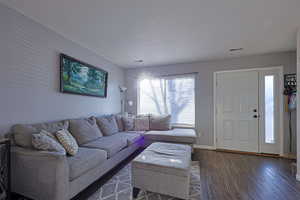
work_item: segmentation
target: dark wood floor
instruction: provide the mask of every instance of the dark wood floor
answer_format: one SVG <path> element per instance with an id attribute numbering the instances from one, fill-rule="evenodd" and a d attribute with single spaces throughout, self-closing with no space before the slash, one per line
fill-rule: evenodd
<path id="1" fill-rule="evenodd" d="M 291 165 L 291 161 L 286 159 L 262 157 L 258 156 L 237 154 L 196 149 L 193 158 L 195 160 L 199 160 L 201 182 L 202 196 L 201 200 L 300 200 L 300 182 L 297 182 L 295 178 L 295 171 Z"/>

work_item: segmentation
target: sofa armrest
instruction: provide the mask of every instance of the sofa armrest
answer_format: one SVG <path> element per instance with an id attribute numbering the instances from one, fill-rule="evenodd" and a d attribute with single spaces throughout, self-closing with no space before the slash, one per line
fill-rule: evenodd
<path id="1" fill-rule="evenodd" d="M 33 149 L 29 149 L 15 146 L 13 148 L 12 146 L 11 152 L 20 155 L 27 156 L 31 156 L 44 157 L 60 159 L 64 159 L 65 155 L 59 152 L 42 151 L 38 151 Z"/>
<path id="2" fill-rule="evenodd" d="M 69 169 L 67 161 L 66 156 L 60 153 L 54 152 L 40 151 L 18 147 L 11 147 L 11 175 L 12 191 L 34 199 L 53 200 L 67 200 L 69 193 Z"/>

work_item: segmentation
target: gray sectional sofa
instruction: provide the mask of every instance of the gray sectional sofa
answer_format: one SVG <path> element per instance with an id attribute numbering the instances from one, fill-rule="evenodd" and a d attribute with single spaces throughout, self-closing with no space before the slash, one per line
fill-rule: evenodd
<path id="1" fill-rule="evenodd" d="M 196 142 L 196 135 L 194 129 L 174 129 L 167 131 L 150 131 L 146 132 L 138 131 L 131 131 L 127 132 L 121 131 L 111 135 L 101 137 L 79 145 L 78 153 L 74 156 L 68 156 L 55 152 L 34 150 L 30 145 L 31 134 L 43 130 L 54 132 L 63 129 L 70 129 L 68 120 L 58 122 L 29 125 L 17 125 L 13 126 L 12 130 L 14 138 L 16 144 L 12 146 L 11 154 L 12 190 L 14 192 L 36 200 L 65 200 L 70 199 L 108 172 L 138 149 L 156 141 L 170 142 L 192 144 Z"/>

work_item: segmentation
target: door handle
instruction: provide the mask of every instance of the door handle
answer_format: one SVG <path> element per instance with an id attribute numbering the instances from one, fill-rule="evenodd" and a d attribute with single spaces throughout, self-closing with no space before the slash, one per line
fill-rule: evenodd
<path id="1" fill-rule="evenodd" d="M 257 109 L 253 109 L 253 112 L 257 112 Z"/>
<path id="2" fill-rule="evenodd" d="M 259 118 L 261 116 L 257 115 L 254 115 L 253 118 Z"/>

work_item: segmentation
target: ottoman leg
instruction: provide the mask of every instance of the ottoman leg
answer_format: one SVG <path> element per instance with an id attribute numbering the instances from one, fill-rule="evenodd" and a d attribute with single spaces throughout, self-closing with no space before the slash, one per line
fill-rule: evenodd
<path id="1" fill-rule="evenodd" d="M 133 187 L 133 198 L 137 198 L 140 190 L 139 188 Z"/>

